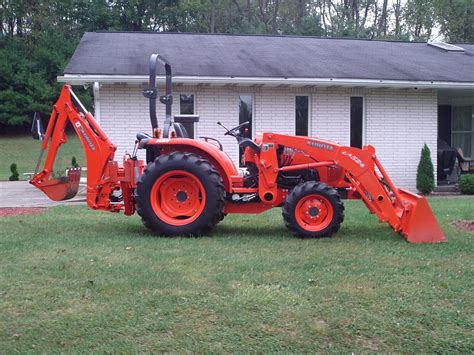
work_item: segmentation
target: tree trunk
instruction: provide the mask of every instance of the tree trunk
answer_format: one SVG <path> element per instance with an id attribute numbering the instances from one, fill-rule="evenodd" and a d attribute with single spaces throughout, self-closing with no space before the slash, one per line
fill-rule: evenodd
<path id="1" fill-rule="evenodd" d="M 209 24 L 209 32 L 211 33 L 215 33 L 215 19 L 216 7 L 215 0 L 211 0 L 211 12 Z"/>
<path id="2" fill-rule="evenodd" d="M 393 6 L 394 7 L 395 27 L 395 35 L 396 39 L 399 39 L 401 34 L 401 0 L 396 0 Z"/>
<path id="3" fill-rule="evenodd" d="M 295 29 L 298 33 L 300 31 L 302 24 L 304 16 L 305 18 L 306 12 L 306 0 L 295 0 L 295 8 L 296 6 L 295 13 L 295 18 L 294 23 Z"/>
<path id="4" fill-rule="evenodd" d="M 277 22 L 277 18 L 279 10 L 279 0 L 275 0 L 274 10 L 273 13 L 271 25 L 271 33 L 274 34 L 276 33 Z"/>
<path id="5" fill-rule="evenodd" d="M 386 37 L 387 29 L 387 10 L 388 0 L 384 0 L 382 10 L 382 12 L 379 19 L 378 29 L 377 33 L 379 37 L 383 32 L 384 37 L 385 35 Z"/>
<path id="6" fill-rule="evenodd" d="M 16 19 L 16 25 L 17 35 L 18 37 L 22 37 L 23 35 L 23 22 L 21 17 L 19 15 Z"/>
<path id="7" fill-rule="evenodd" d="M 362 21 L 360 21 L 360 29 L 362 29 L 366 26 L 365 25 L 368 15 L 368 13 L 370 9 L 371 3 L 372 5 L 372 0 L 367 0 L 366 5 L 365 3 L 364 15 Z"/>
<path id="8" fill-rule="evenodd" d="M 320 4 L 320 9 L 322 21 L 323 22 L 324 34 L 326 37 L 328 34 L 328 28 L 326 20 L 326 13 L 325 8 L 326 10 L 326 5 L 325 0 L 321 0 L 323 1 Z"/>

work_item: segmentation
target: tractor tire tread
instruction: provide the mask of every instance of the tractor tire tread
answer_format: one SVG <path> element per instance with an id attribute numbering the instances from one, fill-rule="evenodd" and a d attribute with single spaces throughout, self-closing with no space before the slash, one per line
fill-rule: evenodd
<path id="1" fill-rule="evenodd" d="M 307 181 L 296 186 L 289 194 L 283 206 L 282 211 L 283 218 L 286 226 L 296 237 L 305 238 L 320 238 L 329 237 L 339 231 L 340 227 L 344 220 L 344 205 L 337 190 L 324 183 L 315 181 Z M 306 232 L 299 227 L 294 216 L 294 210 L 299 200 L 309 194 L 320 194 L 330 200 L 334 210 L 334 216 L 329 226 L 322 231 L 314 233 Z"/>
<path id="2" fill-rule="evenodd" d="M 182 152 L 174 152 L 168 155 L 160 155 L 152 162 L 147 165 L 144 172 L 138 179 L 134 195 L 137 213 L 140 216 L 145 227 L 151 230 L 156 234 L 167 236 L 181 235 L 198 237 L 208 234 L 212 228 L 224 218 L 225 190 L 222 178 L 213 165 L 206 160 L 192 153 Z M 154 224 L 146 210 L 145 202 L 148 195 L 142 191 L 144 183 L 148 180 L 154 178 L 150 175 L 157 167 L 165 165 L 175 161 L 183 161 L 191 165 L 198 166 L 209 181 L 212 186 L 212 189 L 216 192 L 215 211 L 207 218 L 205 223 L 190 231 L 183 234 L 179 233 L 174 233 L 164 232 L 155 222 Z"/>

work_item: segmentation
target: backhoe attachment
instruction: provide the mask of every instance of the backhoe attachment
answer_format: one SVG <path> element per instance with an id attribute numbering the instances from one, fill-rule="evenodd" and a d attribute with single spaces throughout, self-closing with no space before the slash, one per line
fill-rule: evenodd
<path id="1" fill-rule="evenodd" d="M 127 215 L 134 214 L 134 206 L 132 191 L 136 183 L 136 178 L 142 173 L 144 163 L 134 157 L 126 156 L 123 161 L 123 166 L 119 166 L 114 160 L 116 147 L 110 140 L 91 114 L 84 107 L 68 85 L 64 85 L 59 98 L 53 108 L 46 131 L 42 133 L 42 125 L 39 117 L 35 115 L 32 128 L 33 137 L 42 140 L 41 150 L 34 176 L 29 182 L 42 191 L 52 200 L 59 201 L 70 199 L 77 195 L 81 174 L 81 168 L 72 168 L 67 171 L 67 176 L 53 178 L 53 165 L 60 146 L 68 141 L 65 132 L 67 123 L 70 122 L 82 143 L 85 152 L 87 164 L 87 204 L 93 209 L 107 210 L 117 212 L 124 208 Z M 45 151 L 47 152 L 43 169 L 40 169 Z M 112 196 L 114 192 L 120 190 L 116 197 Z"/>
<path id="2" fill-rule="evenodd" d="M 78 192 L 82 168 L 71 168 L 67 170 L 67 175 L 56 178 L 54 178 L 53 169 L 54 160 L 61 145 L 67 142 L 65 131 L 68 120 L 75 124 L 74 128 L 86 137 L 86 134 L 80 122 L 87 123 L 86 115 L 88 114 L 68 86 L 64 86 L 62 90 L 59 98 L 54 106 L 45 134 L 39 114 L 35 113 L 33 120 L 31 131 L 33 138 L 42 141 L 41 151 L 38 160 L 34 177 L 29 182 L 42 191 L 53 201 L 59 201 L 68 200 L 74 198 Z M 39 171 L 43 158 L 45 152 L 47 152 L 43 170 Z M 90 141 L 90 137 L 86 140 Z"/>

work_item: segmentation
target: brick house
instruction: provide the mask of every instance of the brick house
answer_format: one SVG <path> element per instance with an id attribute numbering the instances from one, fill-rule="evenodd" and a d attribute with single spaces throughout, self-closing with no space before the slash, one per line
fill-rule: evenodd
<path id="1" fill-rule="evenodd" d="M 239 154 L 236 142 L 217 125 L 218 120 L 229 128 L 249 119 L 252 123 L 251 134 L 265 131 L 314 136 L 353 146 L 370 144 L 376 147 L 378 156 L 397 185 L 413 189 L 422 145 L 426 142 L 431 149 L 433 162 L 436 169 L 438 137 L 463 150 L 465 155 L 474 157 L 474 44 L 448 45 L 441 43 L 424 43 L 278 36 L 100 32 L 85 34 L 59 81 L 77 85 L 89 85 L 93 87 L 96 118 L 118 148 L 116 157 L 120 160 L 125 150 L 131 152 L 137 131 L 150 131 L 147 99 L 141 96 L 147 82 L 149 55 L 158 52 L 171 62 L 174 76 L 174 113 L 192 113 L 200 115 L 200 122 L 186 127 L 193 137 L 213 136 L 221 140 L 225 150 L 237 163 Z M 164 105 L 159 105 L 162 113 L 164 118 Z"/>

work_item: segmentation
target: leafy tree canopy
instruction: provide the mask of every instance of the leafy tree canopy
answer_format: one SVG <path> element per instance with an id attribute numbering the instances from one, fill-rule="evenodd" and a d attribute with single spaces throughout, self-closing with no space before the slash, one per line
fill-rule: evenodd
<path id="1" fill-rule="evenodd" d="M 63 70 L 84 32 L 103 30 L 238 33 L 301 35 L 407 40 L 426 40 L 437 36 L 451 42 L 474 42 L 474 0 L 331 0 L 113 0 L 3 0 L 0 4 L 0 131 L 5 131 L 7 127 L 28 125 L 35 110 L 47 116 L 60 88 L 55 79 Z M 90 105 L 90 92 L 84 92 L 82 98 Z"/>

